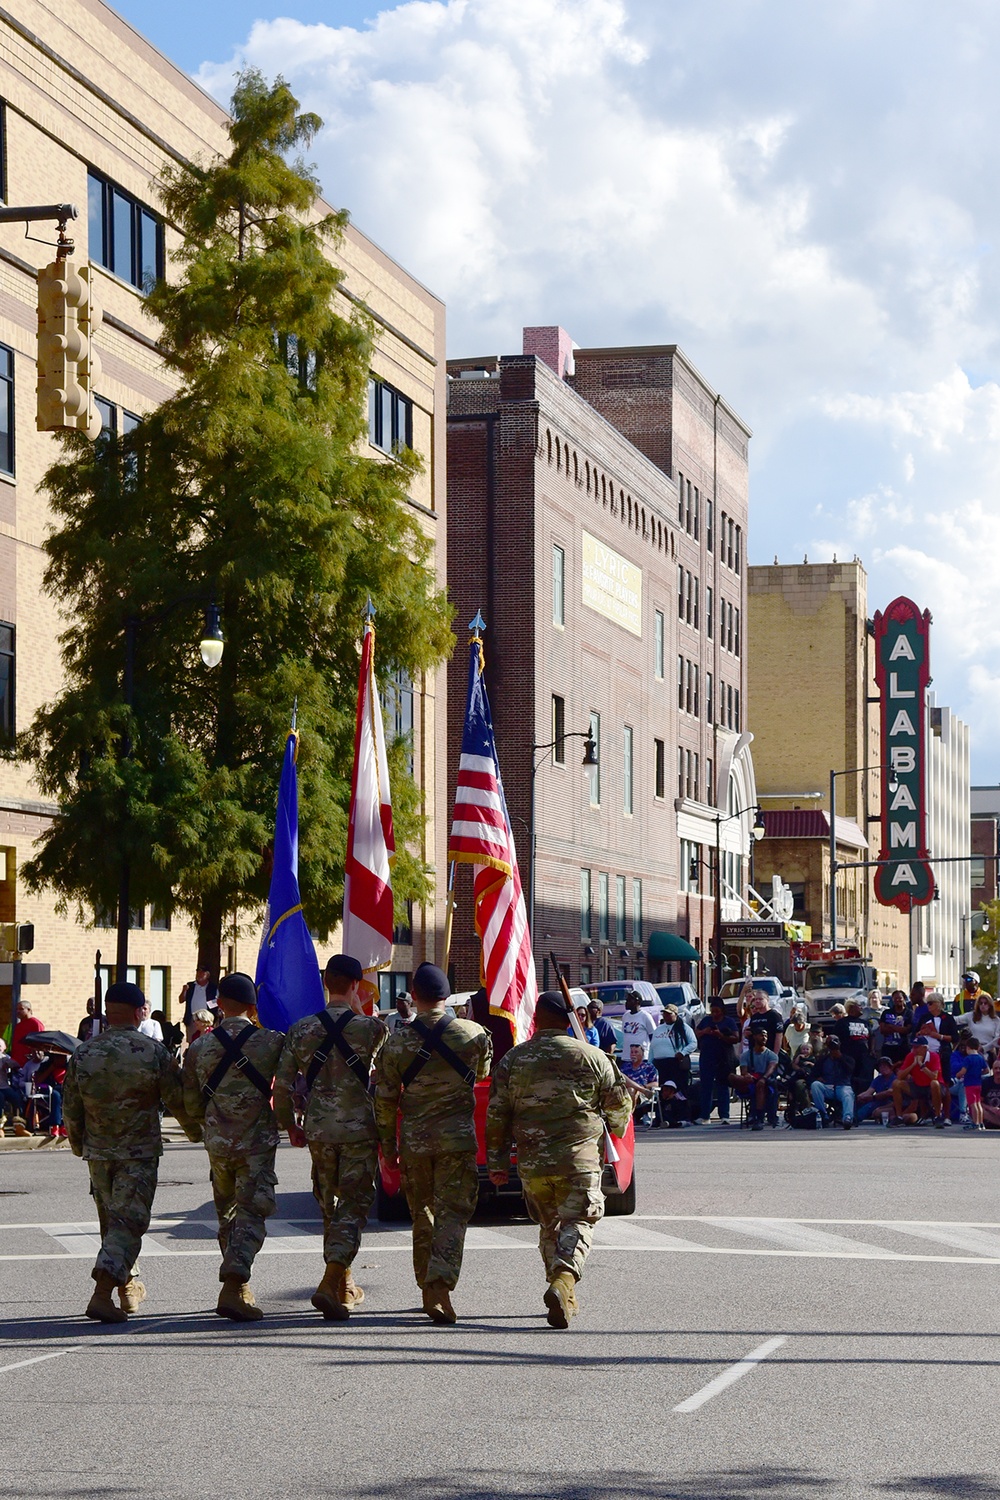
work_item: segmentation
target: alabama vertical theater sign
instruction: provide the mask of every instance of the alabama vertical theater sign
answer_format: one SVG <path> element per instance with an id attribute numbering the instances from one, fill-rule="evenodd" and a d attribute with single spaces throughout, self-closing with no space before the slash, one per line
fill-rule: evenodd
<path id="1" fill-rule="evenodd" d="M 926 823 L 926 692 L 929 681 L 929 611 L 921 612 L 912 601 L 902 596 L 874 616 L 876 679 L 881 698 L 882 788 L 881 847 L 874 891 L 879 902 L 906 912 L 933 900 L 935 882 L 927 848 Z"/>

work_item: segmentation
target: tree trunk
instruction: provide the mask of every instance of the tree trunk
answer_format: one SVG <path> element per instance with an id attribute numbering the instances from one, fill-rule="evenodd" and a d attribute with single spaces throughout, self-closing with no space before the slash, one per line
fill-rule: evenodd
<path id="1" fill-rule="evenodd" d="M 212 895 L 207 897 L 202 907 L 198 928 L 198 953 L 197 968 L 210 970 L 213 979 L 217 980 L 220 972 L 223 929 L 225 914 L 222 898 Z"/>

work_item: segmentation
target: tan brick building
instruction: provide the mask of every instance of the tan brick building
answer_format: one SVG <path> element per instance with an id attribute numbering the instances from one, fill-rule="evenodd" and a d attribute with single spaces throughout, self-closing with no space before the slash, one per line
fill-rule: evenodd
<path id="1" fill-rule="evenodd" d="M 829 940 L 829 772 L 838 771 L 836 794 L 838 864 L 878 857 L 880 729 L 872 640 L 868 630 L 867 580 L 863 565 L 856 559 L 846 563 L 758 566 L 748 569 L 748 692 L 758 790 L 769 831 L 754 853 L 758 889 L 777 874 L 792 887 L 796 902 L 794 920 L 810 924 L 814 940 Z M 893 908 L 882 907 L 873 899 L 873 871 L 856 868 L 838 873 L 838 945 L 856 945 L 872 958 L 884 985 L 908 984 L 909 961 L 906 919 Z"/>
<path id="2" fill-rule="evenodd" d="M 461 627 L 481 608 L 485 618 L 488 683 L 505 786 L 526 887 L 529 883 L 534 760 L 535 946 L 540 981 L 551 977 L 550 950 L 567 966 L 572 980 L 687 977 L 688 969 L 670 958 L 671 938 L 681 936 L 707 957 L 714 941 L 713 873 L 716 811 L 720 811 L 725 920 L 743 916 L 752 813 L 727 816 L 756 802 L 745 724 L 745 593 L 749 431 L 676 346 L 586 350 L 555 327 L 525 329 L 522 355 L 449 361 L 449 580 Z M 459 986 L 475 984 L 478 965 L 466 871 L 460 870 L 453 956 Z M 457 652 L 449 681 L 449 785 L 454 785 L 465 693 L 466 655 Z M 580 766 L 586 732 L 598 742 L 600 768 L 585 775 Z"/>
<path id="3" fill-rule="evenodd" d="M 82 215 L 72 229 L 79 259 L 90 259 L 105 320 L 94 341 L 104 368 L 99 390 L 104 421 L 126 427 L 171 393 L 139 287 L 144 273 L 169 263 L 178 236 L 159 214 L 156 182 L 165 166 L 226 150 L 226 116 L 208 96 L 100 0 L 65 0 L 56 8 L 31 0 L 13 0 L 0 17 L 0 119 L 4 201 L 11 205 L 74 202 Z M 42 593 L 44 558 L 40 550 L 50 519 L 39 481 L 56 453 L 55 439 L 35 432 L 36 270 L 53 257 L 54 226 L 37 226 L 27 239 L 22 225 L 0 226 L 0 677 L 4 734 L 23 728 L 60 687 L 57 637 L 62 625 L 56 604 Z M 379 335 L 372 373 L 372 442 L 386 451 L 403 426 L 426 464 L 410 498 L 435 546 L 438 579 L 445 573 L 444 394 L 444 308 L 436 298 L 351 225 L 336 258 L 347 274 L 338 296 L 345 316 L 363 306 L 375 320 Z M 56 915 L 52 900 L 16 893 L 16 918 L 36 924 L 35 959 L 52 963 L 52 988 L 33 992 L 37 1010 L 49 1024 L 74 1027 L 92 983 L 95 948 L 113 960 L 114 934 Z M 443 864 L 445 769 L 443 750 L 445 673 L 424 682 L 401 685 L 399 716 L 402 727 L 412 723 L 416 775 L 424 789 L 428 819 L 423 855 L 432 867 Z M 185 923 L 154 931 L 148 910 L 132 935 L 130 958 L 155 1003 L 168 1003 L 191 974 L 195 942 Z M 10 865 L 24 860 L 55 808 L 39 801 L 28 769 L 0 760 L 0 845 L 13 850 Z M 412 938 L 393 958 L 400 985 L 414 963 L 434 953 L 439 907 L 413 913 Z M 237 934 L 230 959 L 252 969 L 259 934 L 253 923 Z M 276 784 L 282 746 L 275 746 Z"/>

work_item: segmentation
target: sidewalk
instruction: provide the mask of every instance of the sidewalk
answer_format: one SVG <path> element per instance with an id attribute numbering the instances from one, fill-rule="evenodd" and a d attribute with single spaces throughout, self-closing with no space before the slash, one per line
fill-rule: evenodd
<path id="1" fill-rule="evenodd" d="M 68 1141 L 63 1139 L 54 1140 L 47 1135 L 35 1135 L 20 1137 L 5 1135 L 0 1141 L 0 1153 L 10 1151 L 44 1149 L 48 1151 L 69 1149 Z"/>

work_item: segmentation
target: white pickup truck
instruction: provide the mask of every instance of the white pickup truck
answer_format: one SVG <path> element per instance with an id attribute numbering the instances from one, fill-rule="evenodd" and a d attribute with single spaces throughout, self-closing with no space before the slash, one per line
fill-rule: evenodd
<path id="1" fill-rule="evenodd" d="M 836 1003 L 845 1004 L 851 1000 L 857 1000 L 863 1005 L 867 1005 L 869 992 L 877 986 L 876 970 L 858 958 L 808 964 L 805 970 L 802 995 L 810 1015 L 827 1013 Z"/>

